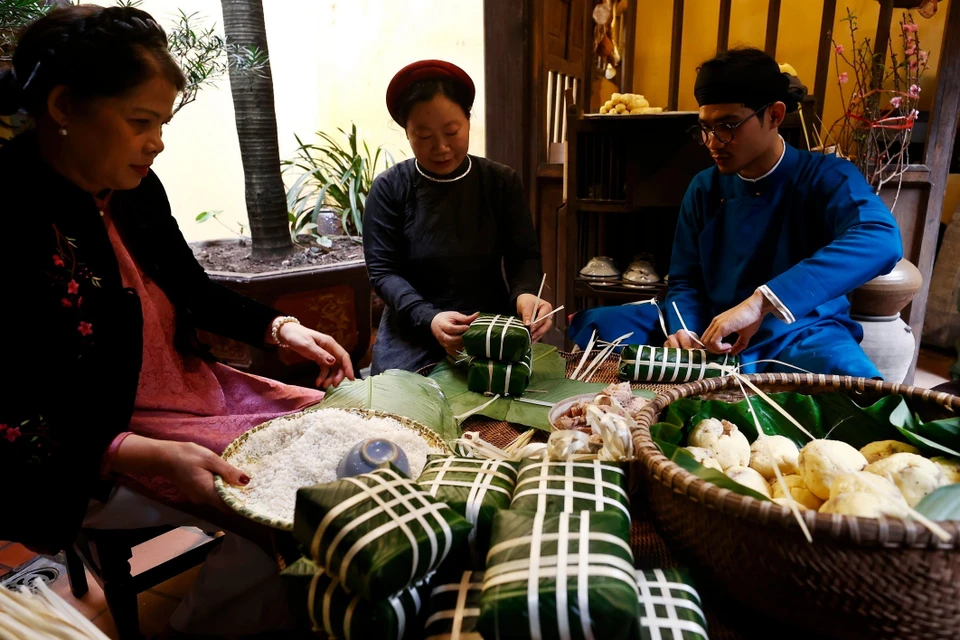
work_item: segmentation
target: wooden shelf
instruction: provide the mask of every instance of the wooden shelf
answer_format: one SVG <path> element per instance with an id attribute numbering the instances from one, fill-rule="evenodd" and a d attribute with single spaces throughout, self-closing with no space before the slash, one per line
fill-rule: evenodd
<path id="1" fill-rule="evenodd" d="M 599 213 L 628 213 L 632 212 L 634 208 L 625 201 L 617 201 L 586 199 L 578 199 L 573 202 L 573 207 L 579 211 L 583 211 Z"/>
<path id="2" fill-rule="evenodd" d="M 637 289 L 616 285 L 598 286 L 588 281 L 577 279 L 574 286 L 574 292 L 577 297 L 596 298 L 624 303 L 628 302 L 644 300 L 656 297 L 666 289 L 666 285 L 662 283 L 655 284 L 646 289 Z"/>
<path id="3" fill-rule="evenodd" d="M 608 121 L 619 120 L 637 120 L 656 119 L 681 117 L 688 118 L 692 115 L 699 115 L 698 111 L 664 111 L 659 113 L 645 114 L 612 114 L 584 113 L 582 117 L 588 120 Z"/>

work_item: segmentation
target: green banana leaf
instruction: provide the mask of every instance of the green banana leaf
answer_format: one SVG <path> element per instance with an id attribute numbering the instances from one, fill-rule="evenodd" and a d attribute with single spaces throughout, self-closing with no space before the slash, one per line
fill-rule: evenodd
<path id="1" fill-rule="evenodd" d="M 912 443 L 928 455 L 958 455 L 952 447 L 960 437 L 960 417 L 920 425 L 902 395 L 888 395 L 868 407 L 859 407 L 846 393 L 832 392 L 810 396 L 793 392 L 771 393 L 769 398 L 779 405 L 815 437 L 841 440 L 859 449 L 871 442 L 888 439 Z M 663 422 L 682 428 L 684 437 L 681 442 L 697 423 L 706 418 L 725 419 L 735 424 L 751 442 L 757 437 L 756 427 L 750 412 L 751 407 L 757 414 L 762 430 L 768 435 L 784 435 L 801 447 L 811 439 L 761 398 L 753 396 L 735 403 L 697 398 L 683 398 L 671 404 L 664 415 Z"/>
<path id="2" fill-rule="evenodd" d="M 833 392 L 808 396 L 794 392 L 770 393 L 770 399 L 781 406 L 815 437 L 844 441 L 858 449 L 876 440 L 894 440 L 912 444 L 928 457 L 939 455 L 960 456 L 960 417 L 921 423 L 911 410 L 905 398 L 899 395 L 885 396 L 870 406 L 862 408 L 843 392 Z M 750 412 L 752 407 L 765 434 L 787 436 L 801 448 L 810 438 L 762 399 L 753 395 L 749 401 L 743 400 L 734 403 L 695 397 L 681 399 L 671 404 L 664 413 L 662 422 L 651 426 L 652 436 L 665 455 L 694 475 L 741 494 L 759 497 L 755 492 L 734 482 L 719 472 L 702 466 L 682 448 L 694 426 L 706 418 L 725 419 L 735 424 L 751 443 L 757 438 L 756 426 Z M 956 484 L 933 491 L 916 509 L 931 518 L 942 519 L 941 513 L 960 514 L 960 490 Z"/>
<path id="3" fill-rule="evenodd" d="M 941 487 L 928 495 L 915 507 L 916 511 L 935 521 L 952 520 L 960 520 L 960 483 L 957 483 Z"/>
<path id="4" fill-rule="evenodd" d="M 523 397 L 541 402 L 554 403 L 578 394 L 599 392 L 609 385 L 601 383 L 585 383 L 566 378 L 566 362 L 555 347 L 540 343 L 533 345 L 533 371 L 529 385 Z M 484 394 L 468 391 L 466 370 L 447 360 L 437 365 L 429 377 L 438 383 L 444 394 L 454 415 L 460 416 L 488 403 L 492 399 Z M 526 403 L 513 398 L 500 398 L 482 410 L 477 414 L 493 419 L 547 431 L 551 429 L 548 418 L 550 407 Z M 655 393 L 635 389 L 634 394 L 642 397 L 653 398 Z"/>
<path id="5" fill-rule="evenodd" d="M 960 451 L 960 421 L 956 418 L 949 418 L 928 422 L 920 425 L 916 428 L 916 432 L 924 436 L 956 451 Z"/>
<path id="6" fill-rule="evenodd" d="M 388 370 L 380 374 L 363 380 L 345 381 L 335 388 L 328 391 L 322 401 L 310 409 L 331 408 L 356 408 L 376 410 L 395 414 L 415 420 L 435 431 L 446 441 L 450 442 L 460 437 L 460 428 L 442 391 L 435 381 L 415 373 L 399 370 Z"/>

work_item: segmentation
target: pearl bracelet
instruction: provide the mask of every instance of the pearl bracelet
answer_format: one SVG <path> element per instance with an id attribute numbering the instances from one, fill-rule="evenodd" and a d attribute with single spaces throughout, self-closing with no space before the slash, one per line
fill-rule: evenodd
<path id="1" fill-rule="evenodd" d="M 286 324 L 289 323 L 301 324 L 297 318 L 292 316 L 283 316 L 275 319 L 272 324 L 271 329 L 271 340 L 276 344 L 282 347 L 286 346 L 281 343 L 279 336 L 280 329 Z"/>

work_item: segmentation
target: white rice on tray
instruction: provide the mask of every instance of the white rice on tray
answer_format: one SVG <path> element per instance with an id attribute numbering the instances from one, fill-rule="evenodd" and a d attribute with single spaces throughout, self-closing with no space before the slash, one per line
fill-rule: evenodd
<path id="1" fill-rule="evenodd" d="M 251 479 L 246 487 L 226 486 L 228 492 L 257 514 L 287 522 L 293 522 L 297 489 L 301 487 L 336 481 L 339 462 L 352 446 L 359 442 L 374 438 L 391 440 L 404 451 L 409 462 L 411 475 L 414 479 L 420 475 L 429 453 L 443 453 L 442 449 L 430 445 L 421 435 L 391 418 L 363 416 L 337 409 L 321 409 L 275 420 L 271 426 L 252 433 L 228 461 L 244 471 Z"/>

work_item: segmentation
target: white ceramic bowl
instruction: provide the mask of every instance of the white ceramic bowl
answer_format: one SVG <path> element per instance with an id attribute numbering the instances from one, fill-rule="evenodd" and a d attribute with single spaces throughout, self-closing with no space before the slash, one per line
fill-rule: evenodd
<path id="1" fill-rule="evenodd" d="M 616 267 L 612 259 L 604 256 L 598 256 L 593 258 L 581 269 L 580 274 L 583 276 L 593 278 L 619 278 L 621 273 Z"/>

